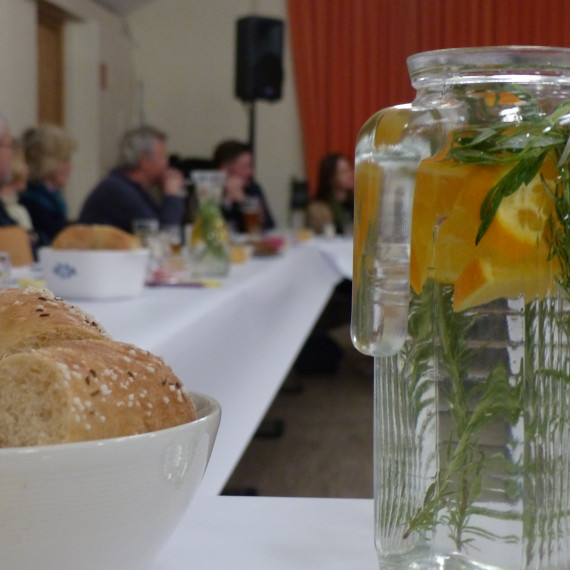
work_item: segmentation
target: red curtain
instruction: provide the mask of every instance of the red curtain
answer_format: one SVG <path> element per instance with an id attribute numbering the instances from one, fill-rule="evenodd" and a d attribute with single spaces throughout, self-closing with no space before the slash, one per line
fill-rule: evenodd
<path id="1" fill-rule="evenodd" d="M 426 0 L 288 0 L 289 29 L 302 127 L 306 170 L 310 188 L 314 193 L 319 161 L 327 152 L 343 152 L 352 158 L 357 134 L 366 119 L 378 110 L 391 105 L 410 101 L 413 97 L 406 66 L 406 57 L 417 52 L 442 48 L 490 45 L 537 45 L 570 47 L 570 37 L 565 26 L 570 20 L 570 0 Z"/>

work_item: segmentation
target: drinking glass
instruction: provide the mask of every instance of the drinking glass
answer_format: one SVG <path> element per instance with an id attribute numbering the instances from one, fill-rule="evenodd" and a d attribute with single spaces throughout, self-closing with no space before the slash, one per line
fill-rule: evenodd
<path id="1" fill-rule="evenodd" d="M 262 230 L 262 206 L 260 198 L 256 196 L 247 196 L 241 206 L 243 216 L 245 233 L 252 235 L 259 235 Z"/>
<path id="2" fill-rule="evenodd" d="M 143 247 L 152 247 L 154 241 L 157 237 L 159 233 L 159 224 L 158 220 L 150 218 L 144 218 L 142 219 L 134 219 L 132 225 L 133 233 L 138 236 Z"/>
<path id="3" fill-rule="evenodd" d="M 12 270 L 10 254 L 8 252 L 4 252 L 0 251 L 0 288 L 12 287 L 12 283 L 11 268 Z"/>
<path id="4" fill-rule="evenodd" d="M 224 183 L 226 178 L 226 172 L 219 170 L 194 170 L 191 174 L 191 180 L 194 185 L 197 198 L 199 203 L 206 199 L 214 201 L 215 203 L 220 204 L 223 194 Z"/>
<path id="5" fill-rule="evenodd" d="M 149 249 L 149 258 L 147 272 L 147 280 L 153 280 L 155 271 L 159 267 L 164 254 L 159 232 L 159 224 L 158 220 L 150 218 L 134 219 L 133 221 L 132 228 L 135 235 L 139 237 L 142 247 Z"/>
<path id="6" fill-rule="evenodd" d="M 183 244 L 183 229 L 181 225 L 177 224 L 172 224 L 170 225 L 163 225 L 160 230 L 161 240 L 165 250 L 165 253 L 171 255 L 178 255 L 181 253 Z"/>

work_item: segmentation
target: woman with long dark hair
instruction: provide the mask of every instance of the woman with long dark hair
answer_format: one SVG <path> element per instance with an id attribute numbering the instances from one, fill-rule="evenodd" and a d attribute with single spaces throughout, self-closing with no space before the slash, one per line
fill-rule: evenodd
<path id="1" fill-rule="evenodd" d="M 309 204 L 307 208 L 307 227 L 319 234 L 326 233 L 331 230 L 338 234 L 346 234 L 352 232 L 354 209 L 354 173 L 351 161 L 347 156 L 341 153 L 330 153 L 323 157 L 320 163 L 317 191 L 315 197 Z"/>

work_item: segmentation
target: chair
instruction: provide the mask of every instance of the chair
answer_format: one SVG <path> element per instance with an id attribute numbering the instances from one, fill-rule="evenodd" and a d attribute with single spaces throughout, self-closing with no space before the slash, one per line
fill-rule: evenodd
<path id="1" fill-rule="evenodd" d="M 309 189 L 307 181 L 294 179 L 291 180 L 290 209 L 289 215 L 290 217 L 290 225 L 292 229 L 298 230 L 303 229 L 306 225 L 306 209 L 309 202 Z"/>
<path id="2" fill-rule="evenodd" d="M 34 260 L 29 234 L 19 226 L 15 225 L 11 226 L 0 227 L 0 251 L 9 252 L 12 266 L 17 267 L 32 264 Z"/>
<path id="3" fill-rule="evenodd" d="M 291 210 L 304 210 L 308 204 L 309 200 L 309 189 L 307 181 L 302 180 L 298 180 L 294 177 L 291 181 L 291 195 L 290 206 Z"/>
<path id="4" fill-rule="evenodd" d="M 202 157 L 181 157 L 176 154 L 169 155 L 169 165 L 174 168 L 181 170 L 185 178 L 189 179 L 192 171 L 197 170 L 210 170 L 215 169 L 214 162 L 210 159 Z"/>

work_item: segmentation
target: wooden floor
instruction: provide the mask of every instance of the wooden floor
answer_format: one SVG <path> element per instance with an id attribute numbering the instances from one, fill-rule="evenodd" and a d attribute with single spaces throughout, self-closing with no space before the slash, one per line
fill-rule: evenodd
<path id="1" fill-rule="evenodd" d="M 277 396 L 267 414 L 266 420 L 284 420 L 284 434 L 280 437 L 254 437 L 228 483 L 225 494 L 255 494 L 263 496 L 354 498 L 372 498 L 372 472 L 373 368 L 372 359 L 360 354 L 351 346 L 348 327 L 340 327 L 329 333 L 342 349 L 343 354 L 337 374 L 301 375 L 291 371 L 282 390 Z"/>

